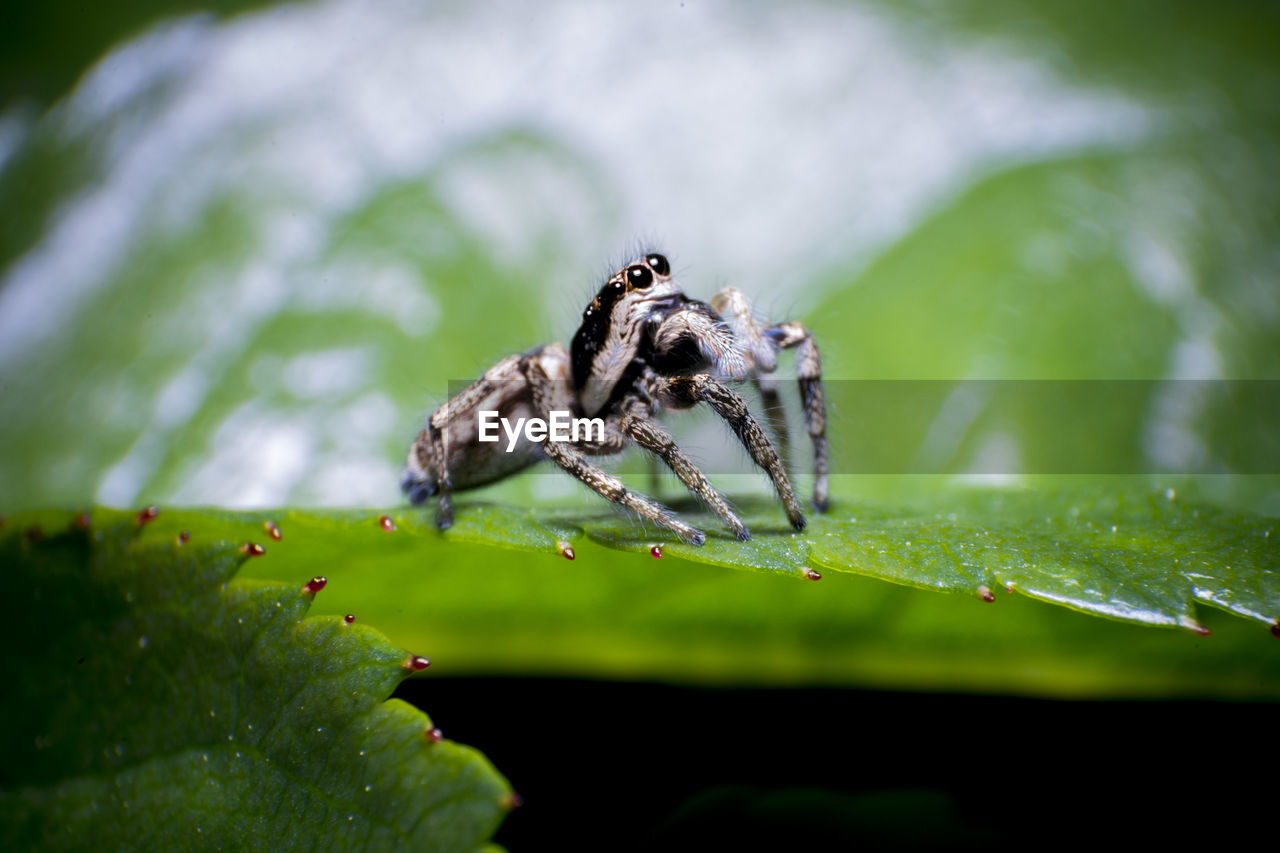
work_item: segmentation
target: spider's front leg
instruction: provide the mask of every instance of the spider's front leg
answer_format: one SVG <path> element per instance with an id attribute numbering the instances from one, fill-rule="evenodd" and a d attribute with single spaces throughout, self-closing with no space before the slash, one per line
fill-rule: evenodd
<path id="1" fill-rule="evenodd" d="M 587 461 L 583 455 L 566 443 L 548 442 L 545 449 L 546 456 L 567 472 L 606 499 L 623 506 L 640 516 L 669 529 L 682 541 L 688 544 L 699 546 L 705 543 L 705 534 L 680 520 L 675 514 L 638 493 L 628 490 L 620 480 Z"/>
<path id="2" fill-rule="evenodd" d="M 689 457 L 681 451 L 670 434 L 654 421 L 647 406 L 635 399 L 626 409 L 619 426 L 625 434 L 665 463 L 687 488 L 711 508 L 722 520 L 739 541 L 746 541 L 750 535 L 746 527 Z"/>
<path id="3" fill-rule="evenodd" d="M 821 360 L 819 351 L 811 333 L 801 323 L 785 322 L 769 327 L 764 334 L 781 349 L 797 348 L 796 372 L 804 410 L 804 420 L 813 445 L 815 477 L 813 491 L 813 503 L 818 511 L 825 512 L 828 506 L 829 447 L 825 436 L 826 420 L 826 405 L 821 379 Z"/>
<path id="4" fill-rule="evenodd" d="M 741 349 L 750 356 L 747 372 L 760 395 L 762 412 L 784 466 L 790 470 L 790 438 L 785 409 L 779 393 L 775 372 L 777 367 L 777 347 L 765 337 L 763 328 L 757 320 L 746 296 L 736 288 L 724 287 L 711 300 L 712 307 L 727 320 Z"/>
<path id="5" fill-rule="evenodd" d="M 650 459 L 656 467 L 658 460 L 664 463 L 688 489 L 717 514 L 739 541 L 746 541 L 750 536 L 749 531 L 692 460 L 680 450 L 672 436 L 655 421 L 648 405 L 633 395 L 620 405 L 621 415 L 614 415 L 604 421 L 604 434 L 600 439 L 576 443 L 575 448 L 588 455 L 607 455 L 622 452 L 632 441 L 651 453 Z M 657 479 L 657 470 L 654 466 L 650 472 L 651 481 Z"/>
<path id="6" fill-rule="evenodd" d="M 825 512 L 828 506 L 829 447 L 825 436 L 826 418 L 825 397 L 821 382 L 821 360 L 819 351 L 811 333 L 800 323 L 786 322 L 764 327 L 757 322 L 746 297 L 737 288 L 725 287 L 712 300 L 713 308 L 727 316 L 743 348 L 753 356 L 755 364 L 752 373 L 767 410 L 775 407 L 781 413 L 781 404 L 776 391 L 776 381 L 772 375 L 777 366 L 777 351 L 785 349 L 797 348 L 796 371 L 802 400 L 804 421 L 814 448 L 814 472 L 813 503 L 818 512 Z M 785 418 L 780 428 L 785 432 Z"/>
<path id="7" fill-rule="evenodd" d="M 783 505 L 792 527 L 798 531 L 805 527 L 805 520 L 784 466 L 774 447 L 756 420 L 751 416 L 745 400 L 731 389 L 705 374 L 671 378 L 654 377 L 654 383 L 662 395 L 685 406 L 704 401 L 729 424 L 756 464 L 768 474 Z"/>
<path id="8" fill-rule="evenodd" d="M 680 520 L 674 513 L 642 495 L 627 489 L 620 480 L 587 460 L 582 452 L 567 443 L 547 440 L 542 446 L 546 457 L 604 498 L 625 507 L 643 518 L 648 519 L 672 531 L 680 540 L 692 545 L 705 544 L 705 534 Z M 529 361 L 525 367 L 535 410 L 544 414 L 558 408 L 566 408 L 571 397 L 566 378 L 549 376 L 546 366 L 536 361 Z M 625 447 L 625 441 L 617 440 L 615 432 L 615 438 L 589 448 L 597 454 L 618 452 Z"/>

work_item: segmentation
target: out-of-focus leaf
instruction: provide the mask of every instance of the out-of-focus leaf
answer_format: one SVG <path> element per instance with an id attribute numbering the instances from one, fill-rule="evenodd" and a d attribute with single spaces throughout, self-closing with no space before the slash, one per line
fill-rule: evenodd
<path id="1" fill-rule="evenodd" d="M 395 467 L 424 412 L 447 396 L 452 381 L 475 377 L 500 357 L 554 339 L 562 322 L 550 323 L 544 298 L 565 266 L 549 261 L 555 241 L 550 234 L 530 233 L 526 247 L 499 252 L 465 217 L 452 187 L 478 172 L 519 174 L 522 180 L 579 188 L 587 207 L 603 208 L 607 198 L 587 165 L 564 146 L 519 128 L 506 128 L 442 155 L 428 172 L 377 185 L 340 210 L 298 212 L 299 200 L 284 192 L 261 198 L 261 187 L 233 184 L 215 189 L 205 205 L 176 221 L 156 212 L 137 224 L 120 265 L 74 303 L 56 333 L 3 360 L 0 441 L 13 452 L 0 455 L 0 503 L 10 508 L 38 501 L 75 502 L 95 493 L 110 502 L 115 482 L 130 501 L 136 489 L 178 500 L 240 504 L 263 487 L 305 503 L 358 473 L 385 470 L 385 490 L 359 495 L 373 505 L 395 498 Z M 27 167 L 23 158 L 0 176 L 18 182 Z M 251 138 L 225 141 L 230 148 L 257 143 Z M 94 430 L 82 430 L 84 413 L 92 413 Z M 0 219 L 21 219 L 15 210 L 0 209 Z M 32 140 L 36 154 L 52 141 Z M 532 188 L 526 204 L 541 204 Z M 288 261 L 263 259 L 279 251 Z"/>
<path id="2" fill-rule="evenodd" d="M 864 270 L 833 273 L 810 320 L 831 376 L 902 382 L 832 382 L 833 471 L 1056 473 L 1207 472 L 1273 476 L 1268 486 L 1244 477 L 1219 480 L 1216 491 L 1266 495 L 1252 504 L 1271 513 L 1277 504 L 1274 382 L 1229 382 L 1276 377 L 1276 325 L 1257 284 L 1273 275 L 1274 260 L 1248 248 L 1229 256 L 1223 248 L 1241 237 L 1229 214 L 1239 206 L 1261 211 L 1265 193 L 1243 168 L 1210 175 L 1195 165 L 1225 139 L 1204 139 L 1204 151 L 1183 137 L 1008 169 L 982 180 L 942 208 Z M 915 382 L 915 380 L 1022 380 L 994 382 Z"/>
<path id="3" fill-rule="evenodd" d="M 372 628 L 334 616 L 304 617 L 316 595 L 303 585 L 309 573 L 290 584 L 233 579 L 247 558 L 235 543 L 154 541 L 127 517 L 104 513 L 91 530 L 79 525 L 47 537 L 25 522 L 0 538 L 8 602 L 0 639 L 11 654 L 2 707 L 0 833 L 7 849 L 252 847 L 278 849 L 480 849 L 491 835 L 509 804 L 509 788 L 484 757 L 471 748 L 440 739 L 423 712 L 387 696 L 410 671 L 410 656 Z"/>
<path id="4" fill-rule="evenodd" d="M 46 116 L 13 125 L 0 182 L 0 260 L 7 287 L 76 280 L 61 296 L 41 299 L 34 288 L 12 309 L 51 328 L 1 362 L 0 506 L 151 500 L 246 505 L 348 501 L 374 507 L 394 500 L 395 465 L 409 436 L 453 381 L 468 380 L 507 353 L 569 335 L 592 287 L 589 270 L 619 249 L 614 225 L 668 228 L 652 216 L 667 209 L 553 119 L 559 109 L 609 93 L 513 91 L 507 109 L 474 125 L 460 117 L 388 145 L 419 153 L 377 168 L 382 147 L 324 124 L 338 114 L 287 86 L 262 92 L 263 102 L 200 97 L 226 70 L 202 58 L 234 44 L 251 56 L 260 36 L 308 39 L 318 23 L 296 6 L 219 25 L 193 25 L 170 66 L 141 47 L 112 86 L 108 67 Z M 1046 104 L 1030 121 L 1042 131 L 1003 137 L 964 171 L 951 174 L 926 147 L 910 171 L 937 172 L 939 183 L 907 210 L 872 196 L 863 216 L 899 223 L 874 239 L 903 235 L 888 247 L 845 240 L 847 223 L 832 217 L 829 232 L 790 233 L 785 212 L 772 220 L 784 281 L 733 274 L 773 319 L 802 319 L 816 330 L 830 378 L 1263 379 L 1277 377 L 1276 182 L 1258 179 L 1275 171 L 1274 12 L 1251 6 L 1217 16 L 1190 2 L 1118 10 L 1094 1 L 1067 12 L 999 1 L 918 12 L 919 4 L 882 4 L 907 45 L 967 42 L 973 32 L 1002 35 L 1031 65 L 928 50 L 904 65 L 924 73 L 938 55 L 993 80 L 973 92 L 977 114 L 1007 103 L 1000 93 L 1046 67 L 1099 88 L 1099 99 Z M 1259 444 L 1276 445 L 1269 418 L 1236 421 L 1218 394 L 1135 396 L 1097 416 L 1078 433 L 1119 470 L 1176 470 L 1207 436 L 1223 472 L 1247 472 Z M 1027 401 L 974 408 L 940 446 L 926 446 L 938 410 L 923 410 L 911 430 L 877 429 L 876 413 L 836 405 L 832 422 L 838 471 L 874 452 L 958 469 L 998 453 L 1034 472 L 1063 451 L 1052 428 L 1070 410 Z M 666 233 L 690 295 L 708 299 L 740 239 L 728 220 L 720 238 Z M 888 108 L 870 115 L 829 114 L 848 133 L 874 132 L 908 118 Z M 711 149 L 675 151 L 661 174 L 703 174 Z M 474 35 L 463 14 L 422 21 L 425 38 Z M 855 175 L 905 166 L 853 158 L 839 165 Z M 379 90 L 362 65 L 341 76 L 358 92 Z M 447 103 L 446 87 L 420 87 L 423 110 Z M 703 208 L 711 185 L 698 180 L 681 203 Z M 101 259 L 93 237 L 109 225 L 119 228 Z M 804 109 L 827 117 L 833 105 L 816 93 Z M 1275 513 L 1280 491 L 1271 488 L 1258 505 Z M 1177 448 L 1152 436 L 1169 432 L 1190 438 Z M 25 23 L 33 33 L 50 30 L 42 12 Z M 128 154 L 152 150 L 167 155 L 136 164 Z M 1251 487 L 1223 480 L 1234 501 Z M 904 140 L 932 130 L 903 126 Z"/>

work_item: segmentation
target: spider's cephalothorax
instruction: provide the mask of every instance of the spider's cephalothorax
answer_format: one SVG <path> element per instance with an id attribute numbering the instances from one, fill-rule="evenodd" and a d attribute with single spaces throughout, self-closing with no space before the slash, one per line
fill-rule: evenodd
<path id="1" fill-rule="evenodd" d="M 819 352 L 809 332 L 798 323 L 758 324 L 745 297 L 736 288 L 723 288 L 709 304 L 686 297 L 673 280 L 665 256 L 650 252 L 612 275 L 586 308 L 569 352 L 556 343 L 505 358 L 431 415 L 410 450 L 403 487 L 415 505 L 439 495 L 437 525 L 443 529 L 452 523 L 451 492 L 492 482 L 548 458 L 601 495 L 669 529 L 683 541 L 702 545 L 706 536 L 587 460 L 586 456 L 618 453 L 633 442 L 661 459 L 691 491 L 707 504 L 741 541 L 750 534 L 717 491 L 654 418 L 664 410 L 688 408 L 703 401 L 727 421 L 756 464 L 770 476 L 793 529 L 803 529 L 805 522 L 781 457 L 742 399 L 725 381 L 753 380 L 769 410 L 781 412 L 774 374 L 780 349 L 797 348 L 797 370 L 806 427 L 815 447 L 814 503 L 819 512 L 826 509 L 828 460 Z M 604 434 L 573 442 L 516 438 L 510 446 L 480 441 L 479 414 L 495 410 L 502 418 L 541 417 L 560 410 L 604 421 Z M 780 446 L 786 451 L 786 421 L 771 422 Z"/>

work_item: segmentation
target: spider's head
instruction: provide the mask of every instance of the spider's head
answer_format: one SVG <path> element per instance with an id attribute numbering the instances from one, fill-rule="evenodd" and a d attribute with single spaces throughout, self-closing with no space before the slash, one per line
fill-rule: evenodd
<path id="1" fill-rule="evenodd" d="M 574 386 L 581 391 L 593 385 L 590 397 L 606 397 L 637 354 L 645 329 L 651 320 L 664 314 L 681 301 L 682 293 L 672 278 L 670 265 L 666 257 L 657 253 L 648 253 L 612 275 L 584 311 L 581 324 L 572 342 L 571 349 Z"/>
<path id="2" fill-rule="evenodd" d="M 610 323 L 669 305 L 681 294 L 672 277 L 670 263 L 664 255 L 651 252 L 633 261 L 612 275 L 593 299 L 584 312 L 584 325 L 589 318 L 604 317 Z"/>

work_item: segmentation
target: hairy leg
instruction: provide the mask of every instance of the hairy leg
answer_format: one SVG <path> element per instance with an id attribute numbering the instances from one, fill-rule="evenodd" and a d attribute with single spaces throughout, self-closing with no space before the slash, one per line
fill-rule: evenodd
<path id="1" fill-rule="evenodd" d="M 787 322 L 764 327 L 757 321 L 746 296 L 735 288 L 725 287 L 712 300 L 713 307 L 725 316 L 745 349 L 752 354 L 755 364 L 754 378 L 761 391 L 762 401 L 785 463 L 788 456 L 789 443 L 784 436 L 786 428 L 776 390 L 771 390 L 779 350 L 797 348 L 797 377 L 802 399 L 805 425 L 814 447 L 814 473 L 813 504 L 818 511 L 826 511 L 828 503 L 829 447 L 825 436 L 826 418 L 825 398 L 821 383 L 821 361 L 817 346 L 810 332 L 801 323 Z M 781 425 L 772 418 L 774 412 L 781 418 Z"/>
<path id="2" fill-rule="evenodd" d="M 547 442 L 545 452 L 548 458 L 604 498 L 625 507 L 643 518 L 648 519 L 672 531 L 680 540 L 693 545 L 702 545 L 705 541 L 705 534 L 681 521 L 675 514 L 645 497 L 627 489 L 620 480 L 588 462 L 582 454 L 565 443 Z"/>
<path id="3" fill-rule="evenodd" d="M 766 334 L 781 349 L 796 348 L 797 379 L 802 397 L 805 425 L 813 444 L 815 463 L 815 478 L 813 492 L 813 501 L 817 511 L 826 511 L 828 504 L 829 447 L 825 436 L 826 422 L 826 403 L 821 381 L 821 360 L 818 348 L 810 332 L 800 323 L 788 322 L 775 325 L 766 330 Z"/>
<path id="4" fill-rule="evenodd" d="M 452 501 L 452 482 L 448 468 L 444 432 L 436 427 L 433 423 L 429 423 L 427 428 L 429 445 L 434 455 L 434 467 L 436 475 L 438 498 L 436 512 L 436 525 L 438 529 L 445 530 L 452 526 L 454 516 Z"/>
<path id="5" fill-rule="evenodd" d="M 756 464 L 768 474 L 783 505 L 792 527 L 797 530 L 804 529 L 805 521 L 784 466 L 775 449 L 758 423 L 751 415 L 744 399 L 731 389 L 705 374 L 696 374 L 692 376 L 660 380 L 666 387 L 667 393 L 683 403 L 706 402 L 721 417 L 727 421 Z"/>
<path id="6" fill-rule="evenodd" d="M 637 404 L 630 407 L 621 420 L 621 429 L 640 446 L 654 454 L 670 468 L 687 488 L 711 508 L 722 520 L 739 541 L 746 541 L 749 537 L 749 531 L 693 462 L 682 452 L 668 433 L 650 418 L 645 406 Z"/>
<path id="7" fill-rule="evenodd" d="M 646 458 L 646 463 L 649 487 L 649 491 L 656 495 L 662 490 L 662 485 L 658 458 L 649 454 Z"/>
<path id="8" fill-rule="evenodd" d="M 620 452 L 628 442 L 615 419 L 605 420 L 605 432 L 599 441 L 581 442 L 577 448 L 564 443 L 545 441 L 543 451 L 547 458 L 606 499 L 625 507 L 640 516 L 669 529 L 681 540 L 692 545 L 704 545 L 705 534 L 680 520 L 674 513 L 646 497 L 627 489 L 620 480 L 587 460 L 583 454 L 603 455 Z M 564 379 L 550 377 L 543 363 L 531 360 L 524 366 L 535 409 L 544 413 L 565 405 L 568 386 Z"/>
<path id="9" fill-rule="evenodd" d="M 772 374 L 777 368 L 777 347 L 765 336 L 765 328 L 758 322 L 745 294 L 733 287 L 724 287 L 712 298 L 711 305 L 729 324 L 740 347 L 751 356 L 756 371 L 765 374 Z"/>
<path id="10" fill-rule="evenodd" d="M 777 379 L 773 373 L 754 373 L 753 382 L 759 393 L 764 417 L 784 467 L 790 472 L 790 438 L 785 409 L 777 388 Z"/>
<path id="11" fill-rule="evenodd" d="M 487 400 L 501 398 L 511 382 L 525 382 L 525 365 L 531 355 L 511 355 L 492 367 L 479 379 L 448 400 L 432 414 L 410 448 L 407 471 L 401 488 L 408 493 L 412 503 L 420 504 L 437 494 L 436 525 L 441 530 L 449 528 L 454 519 L 452 502 L 453 482 L 448 466 L 450 429 L 456 419 L 464 417 Z"/>

